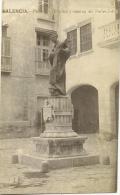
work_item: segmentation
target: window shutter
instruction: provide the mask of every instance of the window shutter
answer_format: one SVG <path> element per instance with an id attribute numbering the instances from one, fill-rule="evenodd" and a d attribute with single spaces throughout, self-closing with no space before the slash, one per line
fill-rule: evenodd
<path id="1" fill-rule="evenodd" d="M 2 37 L 7 37 L 7 27 L 6 26 L 2 26 Z"/>
<path id="2" fill-rule="evenodd" d="M 41 69 L 41 60 L 42 62 L 41 55 L 41 48 L 37 47 L 36 49 L 35 47 L 35 59 L 36 65 L 36 69 L 37 71 L 40 67 Z"/>
<path id="3" fill-rule="evenodd" d="M 47 0 L 39 0 L 39 11 L 44 13 L 47 14 L 49 9 L 49 1 Z"/>
<path id="4" fill-rule="evenodd" d="M 53 17 L 55 17 L 54 13 L 54 9 L 53 6 L 54 8 L 53 4 L 53 0 L 49 0 L 48 3 L 48 8 L 49 10 L 48 11 L 50 18 L 54 20 L 55 18 Z"/>
<path id="5" fill-rule="evenodd" d="M 71 52 L 71 56 L 72 55 L 76 54 L 77 50 L 77 30 L 76 29 L 72 31 L 67 33 L 67 38 L 69 42 L 69 47 Z"/>
<path id="6" fill-rule="evenodd" d="M 8 39 L 5 39 L 5 56 L 10 56 L 10 39 L 6 38 Z"/>
<path id="7" fill-rule="evenodd" d="M 2 55 L 3 57 L 5 52 L 4 51 L 4 39 L 2 39 Z"/>
<path id="8" fill-rule="evenodd" d="M 37 62 L 38 62 L 42 61 L 41 56 L 41 48 L 37 47 L 36 49 L 35 47 L 35 58 Z"/>
<path id="9" fill-rule="evenodd" d="M 116 12 L 116 19 L 120 19 L 120 1 L 119 0 L 115 0 L 115 4 Z"/>
<path id="10" fill-rule="evenodd" d="M 5 56 L 10 56 L 10 39 L 6 37 L 7 38 L 3 38 L 2 41 L 2 55 Z"/>
<path id="11" fill-rule="evenodd" d="M 82 52 L 90 50 L 92 47 L 92 34 L 91 23 L 85 25 L 81 27 L 80 28 L 80 51 Z"/>
<path id="12" fill-rule="evenodd" d="M 2 66 L 2 70 L 5 71 L 9 71 L 10 69 L 10 72 L 12 67 L 11 66 L 11 60 L 10 45 L 10 38 L 6 37 L 5 37 L 3 38 L 2 39 L 2 61 L 1 59 Z"/>

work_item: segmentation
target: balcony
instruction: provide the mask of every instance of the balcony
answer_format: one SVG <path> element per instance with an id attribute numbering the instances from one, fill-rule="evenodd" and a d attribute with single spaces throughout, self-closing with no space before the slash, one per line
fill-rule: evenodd
<path id="1" fill-rule="evenodd" d="M 48 61 L 44 62 L 38 61 L 35 62 L 36 66 L 35 73 L 37 75 L 41 75 L 45 76 L 49 75 L 50 71 L 50 66 Z"/>
<path id="2" fill-rule="evenodd" d="M 45 76 L 49 75 L 50 71 L 50 65 L 48 59 L 45 60 L 45 57 L 44 59 L 43 61 L 43 56 L 45 53 L 43 55 L 43 49 L 41 49 L 38 45 L 35 49 L 35 74 L 37 75 L 41 75 Z M 46 56 L 47 59 L 49 57 L 47 56 Z"/>
<path id="3" fill-rule="evenodd" d="M 11 54 L 10 47 L 10 41 L 11 41 L 9 37 L 3 37 L 2 40 L 2 50 L 1 54 L 2 52 L 1 61 L 1 72 L 3 72 L 10 73 L 12 70 L 12 58 L 10 52 Z"/>
<path id="4" fill-rule="evenodd" d="M 118 47 L 120 46 L 120 20 L 117 20 L 113 22 L 104 26 L 100 27 L 101 33 L 101 40 L 99 44 L 101 47 L 113 48 Z"/>

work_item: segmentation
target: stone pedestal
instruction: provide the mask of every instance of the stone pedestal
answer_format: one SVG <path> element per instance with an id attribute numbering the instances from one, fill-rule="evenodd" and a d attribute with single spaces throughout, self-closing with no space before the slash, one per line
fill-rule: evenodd
<path id="1" fill-rule="evenodd" d="M 46 122 L 45 126 L 45 130 L 40 136 L 40 137 L 47 138 L 56 138 L 73 137 L 77 137 L 78 135 L 72 129 L 72 123 L 73 109 L 70 98 L 66 96 L 61 96 L 57 97 L 50 97 L 47 99 L 45 100 L 49 102 L 49 106 L 50 104 L 53 108 L 54 112 L 54 119 L 47 122 Z M 46 110 L 47 112 L 47 109 Z"/>
<path id="2" fill-rule="evenodd" d="M 45 120 L 45 131 L 39 136 L 41 137 L 36 137 L 32 138 L 34 147 L 34 152 L 30 155 L 21 155 L 19 158 L 21 163 L 29 165 L 33 167 L 41 169 L 44 165 L 47 166 L 47 169 L 56 169 L 60 168 L 76 166 L 94 164 L 99 163 L 99 157 L 94 155 L 91 156 L 87 154 L 87 153 L 83 147 L 83 145 L 87 137 L 81 136 L 80 136 L 72 130 L 72 122 L 73 110 L 71 102 L 69 98 L 70 97 L 60 96 L 58 97 L 49 97 L 46 99 L 47 105 L 45 108 L 45 114 L 43 113 Z M 48 111 L 47 109 L 48 106 Z M 44 112 L 44 107 L 43 110 Z"/>
<path id="3" fill-rule="evenodd" d="M 38 156 L 42 157 L 51 158 L 70 157 L 74 156 L 85 155 L 86 153 L 84 149 L 83 148 L 83 143 L 85 142 L 86 138 L 87 137 L 70 137 L 68 138 L 33 138 L 33 141 L 35 145 L 35 151 L 38 155 Z"/>

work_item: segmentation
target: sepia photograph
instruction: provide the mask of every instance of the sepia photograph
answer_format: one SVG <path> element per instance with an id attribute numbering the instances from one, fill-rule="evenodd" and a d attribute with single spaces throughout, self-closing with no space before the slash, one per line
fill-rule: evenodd
<path id="1" fill-rule="evenodd" d="M 119 185 L 118 182 L 119 177 L 118 173 L 119 151 L 118 153 L 119 127 L 119 69 L 120 47 L 120 0 L 2 0 L 1 5 L 1 56 L 0 97 L 0 194 L 29 194 L 33 195 L 38 194 L 81 194 L 104 193 L 117 193 Z"/>

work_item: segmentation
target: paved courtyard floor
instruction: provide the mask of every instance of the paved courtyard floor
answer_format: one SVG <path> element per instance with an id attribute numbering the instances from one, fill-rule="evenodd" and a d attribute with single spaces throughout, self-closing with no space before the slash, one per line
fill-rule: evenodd
<path id="1" fill-rule="evenodd" d="M 32 143 L 30 139 L 10 139 L 0 140 L 0 194 L 11 193 L 11 194 L 30 193 L 28 194 L 35 193 L 84 193 L 111 192 L 115 192 L 116 188 L 116 149 L 117 144 L 116 143 L 116 139 L 110 142 L 101 150 L 98 143 L 97 143 L 96 139 L 91 136 L 88 140 L 85 146 L 88 151 L 93 151 L 93 153 L 102 152 L 106 151 L 104 152 L 111 153 L 111 161 L 110 165 L 102 165 L 102 164 L 91 166 L 84 166 L 64 169 L 51 171 L 47 173 L 42 173 L 36 172 L 34 176 L 27 175 L 27 178 L 23 173 L 30 169 L 22 165 L 14 164 L 11 163 L 11 156 L 16 153 L 16 150 L 23 149 L 27 152 L 32 150 Z"/>

